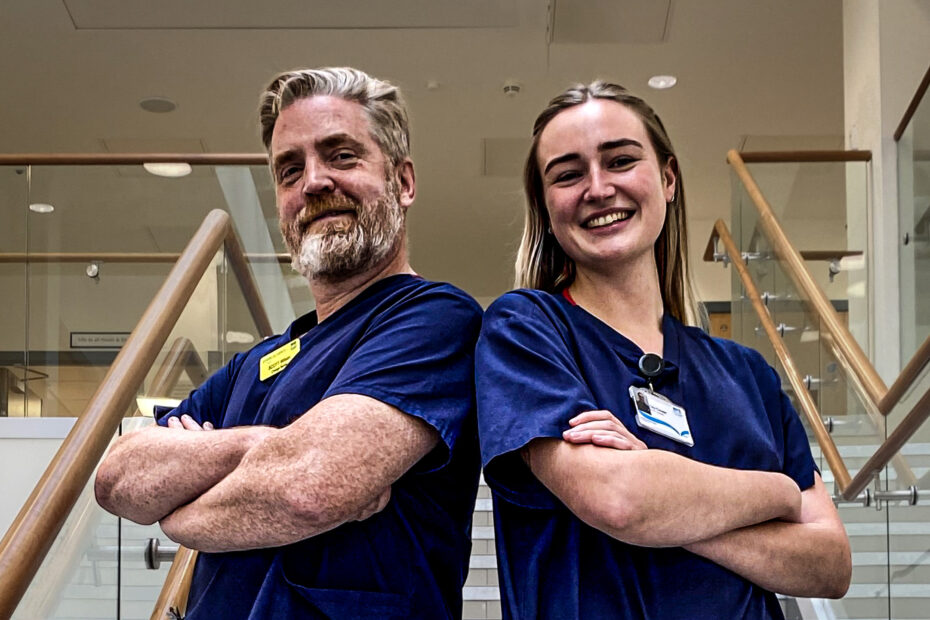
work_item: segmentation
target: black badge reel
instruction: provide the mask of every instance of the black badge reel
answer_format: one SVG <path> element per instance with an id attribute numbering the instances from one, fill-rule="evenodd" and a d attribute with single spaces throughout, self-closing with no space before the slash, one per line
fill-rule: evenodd
<path id="1" fill-rule="evenodd" d="M 652 380 L 661 375 L 664 369 L 664 359 L 658 355 L 651 353 L 646 353 L 639 358 L 638 367 L 641 373 L 648 381 L 650 390 L 654 391 Z"/>

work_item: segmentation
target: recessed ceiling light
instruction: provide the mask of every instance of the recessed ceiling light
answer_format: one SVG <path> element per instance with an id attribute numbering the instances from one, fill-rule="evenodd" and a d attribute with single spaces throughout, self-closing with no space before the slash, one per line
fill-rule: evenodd
<path id="1" fill-rule="evenodd" d="M 140 100 L 139 105 L 145 111 L 156 113 L 166 113 L 174 111 L 177 107 L 177 104 L 169 98 L 157 96 L 152 96 Z"/>
<path id="2" fill-rule="evenodd" d="M 34 212 L 44 214 L 50 213 L 54 211 L 54 206 L 50 204 L 46 203 L 33 203 L 29 205 L 29 209 Z"/>
<path id="3" fill-rule="evenodd" d="M 672 88 L 677 82 L 677 77 L 670 75 L 657 75 L 652 77 L 648 80 L 648 84 L 651 88 L 660 90 Z"/>
<path id="4" fill-rule="evenodd" d="M 183 177 L 188 175 L 193 171 L 189 163 L 143 163 L 143 166 L 146 171 L 154 175 L 159 176 L 173 178 Z"/>

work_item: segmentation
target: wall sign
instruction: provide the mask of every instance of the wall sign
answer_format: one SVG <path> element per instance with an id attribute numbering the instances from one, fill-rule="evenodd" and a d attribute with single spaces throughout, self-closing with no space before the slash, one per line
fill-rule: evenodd
<path id="1" fill-rule="evenodd" d="M 130 334 L 129 332 L 70 332 L 70 347 L 73 349 L 119 349 L 124 345 Z"/>

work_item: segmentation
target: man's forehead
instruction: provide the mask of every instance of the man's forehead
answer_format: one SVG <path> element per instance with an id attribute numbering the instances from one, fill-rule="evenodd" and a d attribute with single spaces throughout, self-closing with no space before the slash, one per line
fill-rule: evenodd
<path id="1" fill-rule="evenodd" d="M 296 100 L 281 111 L 275 124 L 271 142 L 272 152 L 293 146 L 296 143 L 319 143 L 343 136 L 348 136 L 359 142 L 375 146 L 370 121 L 364 107 L 359 103 L 334 96 L 324 95 L 317 95 Z"/>

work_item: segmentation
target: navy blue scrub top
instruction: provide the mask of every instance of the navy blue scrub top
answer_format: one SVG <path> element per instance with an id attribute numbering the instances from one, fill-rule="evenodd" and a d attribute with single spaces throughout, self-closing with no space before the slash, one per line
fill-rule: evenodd
<path id="1" fill-rule="evenodd" d="M 516 290 L 501 297 L 486 312 L 476 354 L 479 431 L 485 476 L 493 495 L 498 566 L 504 618 L 581 618 L 678 619 L 783 618 L 776 596 L 722 567 L 681 548 L 649 548 L 627 545 L 583 523 L 533 476 L 518 451 L 536 437 L 561 438 L 570 418 L 587 410 L 607 409 L 650 448 L 671 451 L 705 463 L 732 468 L 782 472 L 794 479 L 802 490 L 813 486 L 815 466 L 801 421 L 781 389 L 778 375 L 757 352 L 730 341 L 712 338 L 667 316 L 663 320 L 665 370 L 653 383 L 655 390 L 685 408 L 695 444 L 692 448 L 637 426 L 628 387 L 648 384 L 636 369 L 642 351 L 632 342 L 583 309 L 560 296 L 534 290 Z"/>
<path id="2" fill-rule="evenodd" d="M 349 522 L 322 534 L 285 547 L 230 553 L 201 553 L 195 569 L 188 607 L 187 620 L 255 618 L 430 618 L 461 618 L 461 591 L 467 574 L 471 543 L 471 524 L 480 467 L 475 416 L 473 353 L 481 322 L 481 306 L 456 287 L 401 274 L 380 280 L 318 325 L 314 312 L 297 319 L 283 335 L 272 337 L 233 359 L 158 423 L 164 425 L 170 415 L 189 414 L 200 423 L 210 421 L 218 428 L 257 424 L 284 427 L 323 399 L 338 394 L 364 394 L 426 421 L 440 433 L 443 442 L 395 483 L 386 509 L 361 522 Z M 259 382 L 259 358 L 300 336 L 301 350 L 281 373 Z M 365 458 L 379 458 L 375 450 Z"/>

